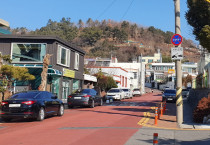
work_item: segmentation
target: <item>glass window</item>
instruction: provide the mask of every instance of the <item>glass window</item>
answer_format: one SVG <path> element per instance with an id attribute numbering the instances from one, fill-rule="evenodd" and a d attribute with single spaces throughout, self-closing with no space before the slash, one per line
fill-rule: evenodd
<path id="1" fill-rule="evenodd" d="M 57 63 L 65 66 L 70 66 L 70 50 L 63 47 L 59 45 L 58 47 L 57 56 Z"/>
<path id="2" fill-rule="evenodd" d="M 137 72 L 134 72 L 134 79 L 137 79 Z"/>
<path id="3" fill-rule="evenodd" d="M 153 59 L 148 59 L 148 63 L 152 63 L 153 61 Z"/>
<path id="4" fill-rule="evenodd" d="M 107 92 L 112 93 L 116 93 L 121 91 L 118 89 L 112 89 Z"/>
<path id="5" fill-rule="evenodd" d="M 33 92 L 23 92 L 15 94 L 12 96 L 10 97 L 13 98 L 17 98 L 15 99 L 24 98 L 36 98 L 36 96 L 37 96 L 41 93 L 39 92 L 35 92 L 37 91 Z"/>
<path id="6" fill-rule="evenodd" d="M 12 46 L 12 61 L 15 62 L 42 62 L 44 57 L 46 53 L 46 44 L 38 44 L 22 43 L 13 43 Z"/>
<path id="7" fill-rule="evenodd" d="M 176 94 L 176 90 L 165 90 L 164 94 L 165 93 Z"/>
<path id="8" fill-rule="evenodd" d="M 75 53 L 75 69 L 77 69 L 78 71 L 79 67 L 79 54 L 77 53 Z"/>

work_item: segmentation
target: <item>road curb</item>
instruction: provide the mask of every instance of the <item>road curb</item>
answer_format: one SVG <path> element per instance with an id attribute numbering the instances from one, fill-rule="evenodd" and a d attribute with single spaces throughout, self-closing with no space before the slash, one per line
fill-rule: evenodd
<path id="1" fill-rule="evenodd" d="M 180 125 L 181 128 L 175 128 L 165 127 L 161 127 L 153 125 L 146 124 L 148 123 L 148 122 L 151 118 L 151 117 L 150 113 L 154 110 L 155 106 L 150 108 L 152 109 L 148 112 L 144 112 L 144 116 L 137 124 L 141 126 L 152 128 L 160 129 L 171 130 L 210 130 L 210 128 L 202 128 L 197 125 L 193 125 L 192 124 L 193 128 L 189 128 L 189 125 L 185 125 L 185 124 Z M 203 125 L 201 126 L 205 126 L 207 125 Z M 186 127 L 188 128 L 183 128 Z"/>

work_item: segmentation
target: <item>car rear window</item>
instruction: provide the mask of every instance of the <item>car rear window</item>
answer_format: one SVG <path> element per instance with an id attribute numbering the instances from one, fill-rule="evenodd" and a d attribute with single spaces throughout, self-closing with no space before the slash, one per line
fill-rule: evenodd
<path id="1" fill-rule="evenodd" d="M 92 95 L 96 95 L 98 93 L 93 89 L 84 89 L 80 92 L 83 94 Z"/>
<path id="2" fill-rule="evenodd" d="M 121 89 L 124 91 L 130 91 L 127 89 Z"/>
<path id="3" fill-rule="evenodd" d="M 13 94 L 15 95 L 11 96 L 11 98 L 36 98 L 37 95 L 41 93 L 39 92 L 22 92 L 24 93 Z"/>
<path id="4" fill-rule="evenodd" d="M 109 93 L 120 92 L 120 90 L 118 89 L 113 89 L 108 91 Z"/>
<path id="5" fill-rule="evenodd" d="M 139 89 L 134 89 L 134 91 L 139 91 Z"/>
<path id="6" fill-rule="evenodd" d="M 165 93 L 176 94 L 176 90 L 165 90 Z"/>

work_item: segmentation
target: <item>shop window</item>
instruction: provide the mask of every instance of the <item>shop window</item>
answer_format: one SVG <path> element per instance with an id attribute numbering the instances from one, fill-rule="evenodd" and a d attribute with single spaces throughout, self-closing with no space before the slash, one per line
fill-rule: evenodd
<path id="1" fill-rule="evenodd" d="M 153 61 L 153 59 L 149 59 L 148 62 L 148 63 L 152 63 Z"/>
<path id="2" fill-rule="evenodd" d="M 79 54 L 77 53 L 75 53 L 75 67 L 74 67 L 77 71 L 79 68 Z"/>
<path id="3" fill-rule="evenodd" d="M 13 64 L 15 62 L 42 62 L 44 57 L 46 53 L 46 44 L 36 43 L 37 44 L 33 43 L 35 44 L 27 43 L 12 43 L 12 60 Z"/>
<path id="4" fill-rule="evenodd" d="M 58 50 L 57 53 L 58 51 L 57 56 L 57 63 L 61 65 L 68 66 L 69 68 L 70 64 L 70 50 L 59 45 L 58 48 Z"/>

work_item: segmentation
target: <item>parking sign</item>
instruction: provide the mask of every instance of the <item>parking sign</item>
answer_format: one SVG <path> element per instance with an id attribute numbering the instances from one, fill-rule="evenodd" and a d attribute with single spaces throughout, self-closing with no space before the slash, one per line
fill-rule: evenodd
<path id="1" fill-rule="evenodd" d="M 181 47 L 175 47 L 171 48 L 171 59 L 174 60 L 179 60 L 183 59 L 183 48 Z"/>

